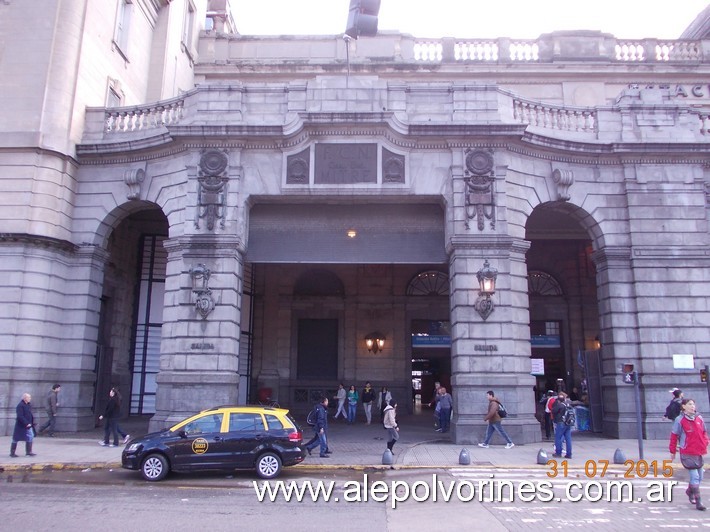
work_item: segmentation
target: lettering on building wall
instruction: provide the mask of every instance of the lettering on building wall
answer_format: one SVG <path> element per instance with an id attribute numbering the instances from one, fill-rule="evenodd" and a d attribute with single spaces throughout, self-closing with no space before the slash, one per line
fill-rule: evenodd
<path id="1" fill-rule="evenodd" d="M 498 346 L 496 345 L 475 345 L 474 348 L 475 351 L 493 352 L 497 352 L 498 350 Z"/>
<path id="2" fill-rule="evenodd" d="M 194 350 L 214 350 L 215 348 L 214 344 L 212 343 L 192 343 L 191 345 L 191 349 Z"/>
<path id="3" fill-rule="evenodd" d="M 710 98 L 710 84 L 697 83 L 695 84 L 680 84 L 676 85 L 662 84 L 647 84 L 643 85 L 646 89 L 656 88 L 669 90 L 671 96 L 681 98 Z M 632 87 L 638 88 L 641 84 L 631 84 Z"/>

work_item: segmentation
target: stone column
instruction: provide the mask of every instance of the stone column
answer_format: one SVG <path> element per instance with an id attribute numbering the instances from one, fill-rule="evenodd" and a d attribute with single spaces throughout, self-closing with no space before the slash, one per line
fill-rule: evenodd
<path id="1" fill-rule="evenodd" d="M 169 425 L 191 414 L 213 406 L 237 403 L 239 382 L 238 368 L 243 277 L 243 248 L 240 240 L 233 236 L 218 236 L 206 234 L 180 237 L 166 241 L 168 256 L 163 326 L 162 331 L 160 372 L 157 377 L 156 415 L 150 421 L 150 430 L 156 430 Z M 191 272 L 201 272 L 196 286 Z M 196 303 L 199 298 L 201 302 L 199 309 Z"/>
<path id="2" fill-rule="evenodd" d="M 450 272 L 452 347 L 452 386 L 454 390 L 454 435 L 456 443 L 469 444 L 482 441 L 487 426 L 483 420 L 488 407 L 486 391 L 493 390 L 509 412 L 503 426 L 515 443 L 533 443 L 541 440 L 540 424 L 535 418 L 535 397 L 533 391 L 535 380 L 531 375 L 531 355 L 525 254 L 529 246 L 529 242 L 504 235 L 453 236 L 450 242 Z M 477 273 L 483 266 L 486 259 L 498 271 L 496 291 L 492 298 L 495 310 L 484 320 L 474 306 L 480 294 Z"/>

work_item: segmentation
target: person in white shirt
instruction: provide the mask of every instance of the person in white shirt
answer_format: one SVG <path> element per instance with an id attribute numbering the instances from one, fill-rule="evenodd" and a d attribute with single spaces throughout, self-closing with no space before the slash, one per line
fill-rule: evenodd
<path id="1" fill-rule="evenodd" d="M 343 418 L 346 419 L 347 417 L 345 409 L 346 391 L 343 384 L 340 383 L 336 394 L 334 398 L 338 400 L 338 405 L 336 413 L 334 419 L 338 419 L 338 415 L 342 413 Z"/>

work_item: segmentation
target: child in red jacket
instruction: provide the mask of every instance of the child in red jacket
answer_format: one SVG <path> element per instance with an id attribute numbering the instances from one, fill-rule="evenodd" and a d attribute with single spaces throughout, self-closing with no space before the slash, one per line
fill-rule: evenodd
<path id="1" fill-rule="evenodd" d="M 708 437 L 705 425 L 701 416 L 696 413 L 694 400 L 690 399 L 682 399 L 682 414 L 675 419 L 671 433 L 669 449 L 671 454 L 671 460 L 675 459 L 676 449 L 680 450 L 682 466 L 689 470 L 689 485 L 686 492 L 691 503 L 696 505 L 696 509 L 701 510 L 706 509 L 701 500 L 699 487 L 703 477 L 703 455 L 707 454 Z"/>

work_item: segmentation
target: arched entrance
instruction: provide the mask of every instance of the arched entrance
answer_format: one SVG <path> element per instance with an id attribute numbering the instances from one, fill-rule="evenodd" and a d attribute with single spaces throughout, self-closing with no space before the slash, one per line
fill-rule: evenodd
<path id="1" fill-rule="evenodd" d="M 96 380 L 94 390 L 94 412 L 101 413 L 111 387 L 118 386 L 123 396 L 122 414 L 151 414 L 155 412 L 155 378 L 159 369 L 161 330 L 163 320 L 164 292 L 167 257 L 163 244 L 168 235 L 168 221 L 160 209 L 147 203 L 141 209 L 128 215 L 118 221 L 108 235 L 106 245 L 109 256 L 105 269 L 96 357 Z"/>
<path id="2" fill-rule="evenodd" d="M 547 203 L 536 207 L 526 223 L 526 237 L 531 243 L 527 256 L 532 364 L 539 399 L 545 391 L 563 389 L 589 404 L 600 405 L 600 387 L 593 385 L 598 382 L 596 371 L 587 364 L 589 354 L 599 349 L 600 326 L 596 280 L 596 268 L 592 260 L 593 244 L 585 220 L 586 214 L 580 209 L 569 204 Z M 594 430 L 602 430 L 599 422 Z"/>

